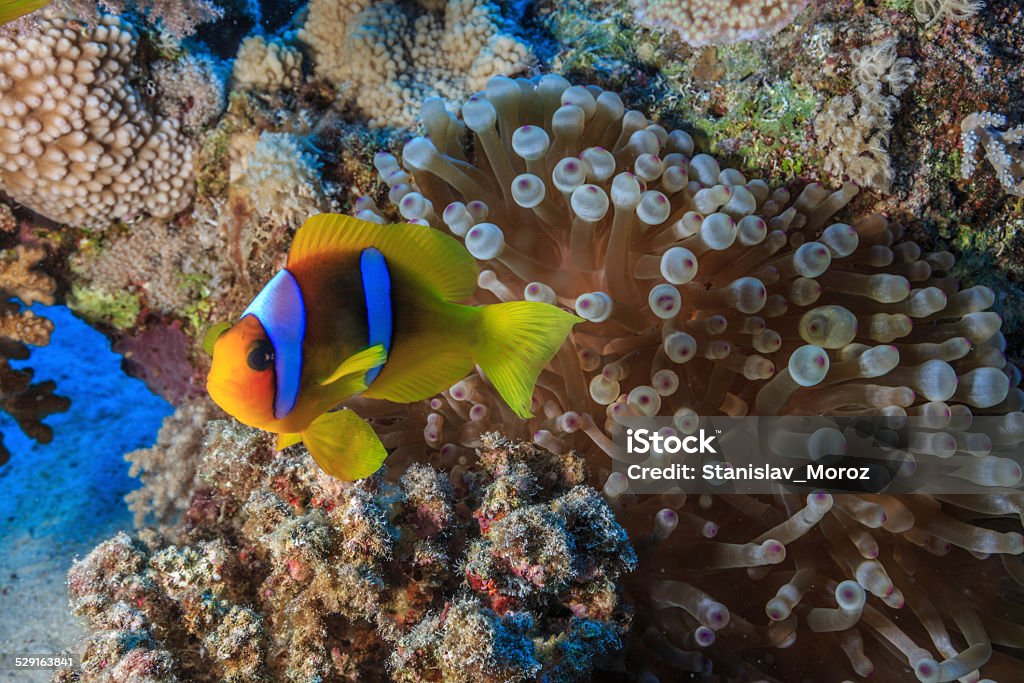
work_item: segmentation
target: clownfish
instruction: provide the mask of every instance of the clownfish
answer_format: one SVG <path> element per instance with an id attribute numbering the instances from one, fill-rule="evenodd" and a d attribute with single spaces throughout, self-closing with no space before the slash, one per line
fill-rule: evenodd
<path id="1" fill-rule="evenodd" d="M 466 377 L 477 364 L 518 417 L 529 417 L 536 380 L 580 318 L 554 305 L 524 301 L 478 306 L 460 304 L 476 291 L 478 272 L 475 260 L 459 241 L 431 227 L 409 224 L 380 225 L 341 215 L 322 214 L 310 217 L 296 233 L 285 266 L 265 286 L 234 323 L 211 327 L 204 344 L 213 357 L 207 381 L 207 392 L 220 407 L 244 424 L 278 434 L 278 450 L 302 441 L 319 466 L 331 476 L 350 481 L 369 476 L 380 468 L 388 453 L 371 426 L 349 409 L 331 410 L 354 395 L 406 404 L 432 397 Z"/>
<path id="2" fill-rule="evenodd" d="M 0 25 L 11 22 L 21 17 L 44 7 L 49 4 L 50 0 L 0 0 Z"/>

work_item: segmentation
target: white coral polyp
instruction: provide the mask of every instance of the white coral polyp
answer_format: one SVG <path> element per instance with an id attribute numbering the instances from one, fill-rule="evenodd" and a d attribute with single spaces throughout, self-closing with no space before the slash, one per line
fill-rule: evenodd
<path id="1" fill-rule="evenodd" d="M 0 37 L 0 188 L 15 200 L 53 220 L 83 227 L 98 228 L 145 214 L 167 218 L 187 207 L 193 194 L 191 147 L 177 120 L 155 116 L 129 78 L 137 40 L 129 25 L 117 17 L 104 16 L 93 29 L 81 29 L 59 14 L 50 11 L 39 18 L 39 32 Z"/>

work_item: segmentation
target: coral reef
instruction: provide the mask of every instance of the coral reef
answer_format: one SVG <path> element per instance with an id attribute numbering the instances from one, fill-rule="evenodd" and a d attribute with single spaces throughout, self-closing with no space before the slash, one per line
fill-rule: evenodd
<path id="1" fill-rule="evenodd" d="M 346 680 L 390 674 L 398 681 L 448 680 L 465 681 L 585 680 L 595 657 L 617 652 L 630 617 L 618 596 L 621 576 L 635 568 L 636 556 L 602 496 L 582 483 L 587 473 L 578 454 L 554 455 L 532 446 L 485 436 L 479 462 L 446 475 L 425 465 L 411 465 L 395 484 L 378 476 L 350 485 L 323 475 L 301 447 L 273 457 L 267 438 L 234 422 L 211 421 L 198 467 L 198 484 L 181 524 L 168 530 L 174 541 L 145 530 L 136 541 L 123 533 L 103 543 L 72 567 L 68 582 L 73 610 L 87 621 L 91 633 L 82 647 L 82 670 L 58 672 L 56 681 L 143 680 Z M 193 449 L 198 413 L 186 408 L 169 420 L 161 437 L 162 458 Z M 166 494 L 179 494 L 180 481 L 149 482 Z M 184 441 L 171 432 L 186 422 Z"/>
<path id="2" fill-rule="evenodd" d="M 298 49 L 277 39 L 266 40 L 262 35 L 248 36 L 243 40 L 233 64 L 232 77 L 234 86 L 243 89 L 272 93 L 294 88 L 302 82 L 302 55 Z"/>
<path id="3" fill-rule="evenodd" d="M 1023 437 L 1021 374 L 1007 359 L 992 290 L 979 286 L 963 289 L 948 273 L 956 263 L 950 252 L 928 252 L 905 237 L 905 227 L 874 214 L 834 223 L 831 218 L 859 192 L 852 182 L 833 192 L 812 182 L 794 198 L 696 151 L 688 133 L 667 130 L 636 111 L 626 111 L 617 94 L 549 75 L 534 83 L 496 77 L 464 106 L 461 121 L 432 99 L 421 112 L 426 135 L 408 141 L 399 160 L 385 153 L 374 159 L 394 208 L 385 213 L 368 197 L 357 205 L 360 217 L 383 222 L 396 209 L 402 218 L 452 232 L 482 262 L 480 302 L 525 298 L 570 306 L 586 320 L 539 383 L 531 422 L 515 422 L 482 377 L 470 377 L 431 401 L 427 417 L 380 423 L 383 442 L 402 451 L 419 437 L 447 463 L 475 445 L 479 433 L 493 429 L 521 435 L 558 454 L 574 448 L 631 462 L 613 441 L 628 416 L 674 415 L 675 430 L 691 434 L 705 415 L 825 414 L 938 417 L 940 428 L 960 435 L 973 415 L 1002 415 L 1002 438 L 985 453 L 1007 454 Z M 1015 501 L 813 495 L 804 509 L 791 497 L 664 497 L 631 504 L 623 473 L 613 473 L 604 486 L 634 538 L 650 538 L 632 598 L 644 606 L 629 657 L 671 679 L 671 669 L 702 671 L 710 662 L 727 677 L 754 678 L 813 669 L 814 664 L 776 651 L 770 662 L 757 651 L 797 643 L 833 644 L 844 666 L 862 676 L 872 668 L 891 677 L 908 665 L 927 681 L 934 672 L 1000 671 L 1014 663 L 991 651 L 1002 631 L 966 605 L 961 583 L 932 576 L 931 552 L 1011 556 L 1024 552 Z M 862 79 L 888 77 L 889 88 L 902 89 L 907 73 L 881 51 L 858 60 Z M 934 612 L 948 609 L 969 642 L 954 648 L 936 629 Z M 866 608 L 851 607 L 841 626 L 823 626 L 838 584 L 840 606 L 873 595 Z M 931 449 L 910 447 L 906 456 L 919 463 L 936 456 Z M 861 643 L 867 636 L 896 647 L 897 657 Z M 890 621 L 905 602 L 920 622 Z M 751 581 L 738 603 L 728 604 L 740 579 Z M 789 608 L 775 612 L 770 601 L 778 587 Z M 1021 481 L 1018 467 L 996 484 L 1013 487 Z M 917 576 L 941 602 L 916 589 L 909 576 Z M 992 591 L 1012 590 L 1004 573 Z M 792 613 L 797 603 L 815 607 L 808 615 Z M 820 635 L 843 630 L 838 643 Z M 714 640 L 709 660 L 699 652 Z"/>
<path id="4" fill-rule="evenodd" d="M 333 0 L 311 0 L 305 23 L 298 36 L 312 50 L 316 74 L 337 86 L 342 101 L 352 101 L 367 117 L 370 126 L 411 126 L 414 122 L 419 103 L 429 96 L 441 96 L 455 107 L 493 75 L 513 75 L 523 72 L 532 60 L 529 46 L 508 33 L 498 5 L 487 0 L 458 0 L 446 3 L 426 2 L 405 4 L 368 0 L 340 3 Z"/>
<path id="5" fill-rule="evenodd" d="M 852 94 L 833 97 L 817 117 L 814 124 L 819 146 L 825 151 L 824 167 L 826 171 L 838 176 L 845 175 L 861 186 L 876 188 L 884 192 L 890 191 L 893 176 L 888 149 L 894 114 L 900 109 L 898 97 L 915 79 L 915 68 L 909 58 L 897 56 L 895 40 L 890 39 L 861 50 L 854 50 L 850 56 L 854 63 L 853 74 L 856 88 Z M 883 94 L 883 83 L 887 88 L 891 94 Z"/>
<path id="6" fill-rule="evenodd" d="M 127 230 L 111 230 L 88 246 L 79 249 L 72 261 L 72 273 L 81 290 L 77 294 L 83 314 L 98 309 L 88 306 L 89 297 L 122 298 L 126 296 L 138 296 L 149 310 L 166 313 L 181 310 L 195 300 L 198 290 L 211 276 L 212 265 L 198 244 L 197 228 L 190 222 L 173 222 L 155 219 L 144 219 Z"/>
<path id="7" fill-rule="evenodd" d="M 156 116 L 131 80 L 137 37 L 129 24 L 113 16 L 103 16 L 95 28 L 82 30 L 71 20 L 48 9 L 41 17 L 39 31 L 0 38 L 0 123 L 3 129 L 0 186 L 9 196 L 51 219 L 84 227 L 100 228 L 118 220 L 129 220 L 145 214 L 166 218 L 187 207 L 192 193 L 191 144 L 181 132 L 181 121 Z"/>
<path id="8" fill-rule="evenodd" d="M 961 124 L 963 155 L 961 174 L 964 179 L 970 178 L 976 170 L 979 148 L 984 150 L 986 158 L 993 167 L 1000 182 L 1009 194 L 1024 196 L 1024 126 L 1018 126 L 1001 131 L 1007 124 L 1005 115 L 988 112 L 976 112 L 966 117 Z"/>
<path id="9" fill-rule="evenodd" d="M 200 24 L 213 21 L 223 16 L 223 10 L 210 0 L 128 0 L 104 0 L 98 3 L 91 0 L 56 0 L 50 5 L 53 9 L 64 12 L 85 23 L 91 28 L 102 23 L 103 12 L 118 15 L 128 12 L 139 12 L 173 39 L 179 39 L 192 34 Z M 7 33 L 11 34 L 31 32 L 45 24 L 41 12 L 35 12 L 9 25 L 0 27 L 0 34 Z"/>
<path id="10" fill-rule="evenodd" d="M 694 0 L 630 0 L 639 22 L 658 29 L 675 31 L 685 42 L 694 47 L 725 44 L 759 39 L 779 31 L 791 22 L 809 4 L 807 0 Z"/>
<path id="11" fill-rule="evenodd" d="M 226 106 L 225 86 L 222 67 L 211 56 L 188 54 L 173 60 L 161 60 L 151 65 L 152 80 L 157 90 L 156 107 L 158 117 L 179 121 L 184 132 L 193 136 L 214 124 Z"/>
<path id="12" fill-rule="evenodd" d="M 375 194 L 351 208 L 366 220 L 423 222 L 459 235 L 483 265 L 478 303 L 533 297 L 573 308 L 588 319 L 540 382 L 531 422 L 516 421 L 482 376 L 473 375 L 422 406 L 359 405 L 393 450 L 386 475 L 349 487 L 320 477 L 301 449 L 274 456 L 263 436 L 230 423 L 211 423 L 205 454 L 199 457 L 203 407 L 189 402 L 167 423 L 159 445 L 131 455 L 145 485 L 131 500 L 136 513 L 165 526 L 104 544 L 71 575 L 75 609 L 91 621 L 83 673 L 62 672 L 57 680 L 209 680 L 312 679 L 484 680 L 585 678 L 594 664 L 644 680 L 716 677 L 724 680 L 1013 678 L 1019 674 L 1020 490 L 993 496 L 632 496 L 609 464 L 624 457 L 612 440 L 628 415 L 674 415 L 677 432 L 695 429 L 703 416 L 828 411 L 936 419 L 936 432 L 964 442 L 975 417 L 997 416 L 1004 429 L 983 460 L 1007 487 L 1018 485 L 1004 464 L 1024 436 L 1017 348 L 1006 346 L 1023 246 L 1018 204 L 982 173 L 969 189 L 957 176 L 983 146 L 1004 180 L 1020 181 L 1012 131 L 999 118 L 967 117 L 961 160 L 959 118 L 980 110 L 1020 111 L 1018 6 L 998 0 L 972 22 L 954 23 L 975 8 L 964 2 L 817 3 L 789 30 L 767 37 L 805 3 L 790 3 L 757 29 L 751 3 L 732 2 L 716 15 L 692 15 L 686 30 L 766 40 L 696 51 L 621 16 L 622 3 L 540 2 L 517 29 L 501 16 L 517 3 L 312 1 L 300 32 L 317 78 L 304 82 L 293 41 L 250 36 L 239 50 L 229 108 L 195 154 L 200 190 L 194 213 L 160 225 L 133 221 L 78 241 L 78 304 L 129 332 L 119 345 L 136 371 L 179 403 L 198 392 L 189 336 L 219 315 L 232 316 L 281 260 L 290 230 L 310 211 L 348 206 L 356 187 Z M 186 93 L 160 101 L 165 77 L 130 83 L 153 114 L 183 122 L 192 110 Z M 412 127 L 424 99 L 423 136 L 375 159 L 380 178 L 369 176 L 368 153 L 406 139 L 368 133 L 362 121 Z M 487 76 L 520 73 L 534 52 L 548 69 L 583 74 L 607 87 L 577 87 L 554 75 L 533 83 Z M 538 444 L 544 451 L 484 440 L 491 429 Z M 815 182 L 820 168 L 853 181 L 832 192 Z M 529 46 L 518 36 L 536 21 L 546 33 Z M 925 462 L 936 453 L 909 448 L 897 457 Z M 609 505 L 598 503 L 578 452 Z M 620 525 L 628 531 L 640 562 L 624 549 Z M 168 72 L 183 59 L 158 50 Z M 695 8 L 695 1 L 649 5 Z"/>
<path id="13" fill-rule="evenodd" d="M 201 396 L 204 391 L 203 379 L 190 360 L 194 342 L 181 328 L 181 324 L 176 321 L 165 323 L 148 319 L 133 333 L 122 337 L 113 344 L 113 350 L 123 355 L 124 359 L 122 364 L 127 374 L 143 380 L 150 389 L 173 405 L 180 405 L 185 401 Z"/>
<path id="14" fill-rule="evenodd" d="M 48 415 L 68 410 L 69 400 L 55 394 L 56 384 L 52 381 L 33 383 L 33 370 L 27 367 L 16 369 L 9 364 L 11 360 L 24 361 L 30 357 L 28 346 L 46 346 L 54 326 L 49 320 L 23 308 L 21 304 L 28 305 L 38 302 L 53 304 L 56 282 L 50 277 L 37 269 L 46 255 L 45 249 L 37 245 L 20 244 L 12 249 L 0 251 L 0 410 L 10 415 L 26 435 L 39 442 L 48 443 L 53 437 L 52 429 L 41 421 Z M 0 466 L 8 460 L 10 455 L 0 434 Z M 8 208 L 5 214 L 10 223 L 16 223 Z"/>

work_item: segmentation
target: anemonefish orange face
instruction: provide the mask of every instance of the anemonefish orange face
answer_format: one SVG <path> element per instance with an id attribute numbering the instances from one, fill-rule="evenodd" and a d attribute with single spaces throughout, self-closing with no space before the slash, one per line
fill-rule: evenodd
<path id="1" fill-rule="evenodd" d="M 280 271 L 255 298 L 234 326 L 219 336 L 213 346 L 213 361 L 207 383 L 208 393 L 219 406 L 245 424 L 270 431 L 282 431 L 286 425 L 283 420 L 298 418 L 293 412 L 299 399 L 303 360 L 302 347 L 306 324 L 305 306 L 300 289 L 293 275 L 286 269 Z"/>
<path id="2" fill-rule="evenodd" d="M 211 369 L 207 381 L 207 388 L 211 397 L 220 407 L 240 421 L 253 427 L 262 427 L 274 420 L 273 409 L 275 390 L 274 348 L 262 325 L 254 315 L 244 317 L 230 329 L 220 335 L 215 344 Z"/>

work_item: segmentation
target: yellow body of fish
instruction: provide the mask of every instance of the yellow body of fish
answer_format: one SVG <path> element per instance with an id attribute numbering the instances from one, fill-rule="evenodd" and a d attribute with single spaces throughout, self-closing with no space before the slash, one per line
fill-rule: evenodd
<path id="1" fill-rule="evenodd" d="M 49 4 L 50 0 L 0 0 L 0 25 L 8 23 L 28 14 L 44 7 Z"/>
<path id="2" fill-rule="evenodd" d="M 555 306 L 534 302 L 514 302 L 484 306 L 461 305 L 475 290 L 478 271 L 475 261 L 458 241 L 430 227 L 402 224 L 383 226 L 340 215 L 324 214 L 310 218 L 296 234 L 286 268 L 278 273 L 229 330 L 213 329 L 207 341 L 214 357 L 207 384 L 210 395 L 225 410 L 246 424 L 279 434 L 279 448 L 303 441 L 319 465 L 329 474 L 349 481 L 367 476 L 379 468 L 387 454 L 370 426 L 350 410 L 330 410 L 355 394 L 402 403 L 424 400 L 450 387 L 479 365 L 506 402 L 520 417 L 529 417 L 535 381 L 580 318 Z"/>

